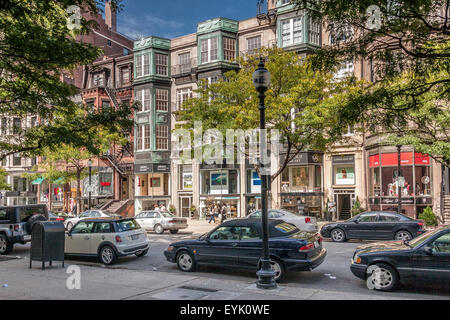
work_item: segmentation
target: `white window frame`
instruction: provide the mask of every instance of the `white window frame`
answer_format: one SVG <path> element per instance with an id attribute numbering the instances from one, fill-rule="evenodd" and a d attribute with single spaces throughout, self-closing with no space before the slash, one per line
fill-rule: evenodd
<path id="1" fill-rule="evenodd" d="M 141 103 L 141 106 L 140 110 L 136 111 L 139 113 L 145 112 L 149 112 L 151 110 L 152 98 L 150 89 L 146 88 L 148 89 L 142 89 L 136 90 L 135 99 Z M 145 94 L 148 93 L 148 106 L 146 110 L 145 106 Z"/>
<path id="2" fill-rule="evenodd" d="M 140 124 L 142 125 L 137 125 L 136 130 L 136 151 L 147 151 L 151 149 L 151 131 L 150 124 Z M 149 148 L 145 148 L 146 132 L 146 127 L 148 127 L 148 130 Z M 141 148 L 137 147 L 139 146 L 138 141 L 139 138 L 141 139 Z M 139 135 L 140 133 L 141 137 L 139 137 Z"/>
<path id="3" fill-rule="evenodd" d="M 217 36 L 206 39 L 202 39 L 200 42 L 200 56 L 201 64 L 204 64 L 214 62 L 219 60 L 219 51 L 218 53 L 219 45 L 218 40 L 219 40 L 218 36 Z M 211 57 L 211 50 L 212 52 L 211 45 L 212 41 L 210 40 L 215 39 L 216 43 L 216 49 L 213 49 L 217 52 L 216 59 L 212 60 Z M 203 41 L 207 41 L 207 49 L 206 51 L 202 51 L 203 49 Z M 208 53 L 208 57 L 207 61 L 203 61 L 203 53 L 204 53 L 206 52 Z"/>
<path id="4" fill-rule="evenodd" d="M 280 25 L 281 47 L 288 47 L 294 45 L 303 43 L 304 23 L 304 15 L 300 15 L 295 17 L 287 19 L 281 20 Z M 295 31 L 294 28 L 294 21 L 296 20 L 300 20 L 300 31 Z M 300 34 L 300 41 L 296 42 L 294 42 L 294 32 L 299 32 Z M 289 33 L 284 33 L 283 25 L 285 24 L 288 23 L 289 25 Z M 284 37 L 285 35 L 289 35 L 289 44 L 285 44 L 284 41 Z"/>
<path id="5" fill-rule="evenodd" d="M 146 54 L 137 55 L 136 58 L 136 78 L 138 78 L 150 75 L 151 71 L 151 60 L 150 53 L 144 53 Z M 145 57 L 148 57 L 148 73 L 145 73 L 145 67 L 146 65 L 144 64 L 145 60 Z"/>
<path id="6" fill-rule="evenodd" d="M 188 88 L 183 88 L 177 89 L 177 105 L 176 103 L 177 110 L 180 110 L 184 102 L 193 97 L 193 94 L 192 87 L 186 87 Z"/>

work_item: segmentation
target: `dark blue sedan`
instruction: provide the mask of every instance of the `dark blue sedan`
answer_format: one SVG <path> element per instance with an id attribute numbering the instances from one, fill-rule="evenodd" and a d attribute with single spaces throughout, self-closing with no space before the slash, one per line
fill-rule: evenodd
<path id="1" fill-rule="evenodd" d="M 168 261 L 177 264 L 180 270 L 187 272 L 194 271 L 198 265 L 205 265 L 259 270 L 260 266 L 260 259 L 262 252 L 262 242 L 261 238 L 262 232 L 261 221 L 253 219 L 236 219 L 225 222 L 208 233 L 194 240 L 188 240 L 172 243 L 164 253 Z M 322 246 L 322 237 L 317 233 L 301 231 L 291 224 L 278 220 L 269 220 L 269 250 L 272 268 L 276 274 L 275 280 L 280 282 L 288 271 L 310 271 L 320 265 L 325 260 L 326 250 Z"/>

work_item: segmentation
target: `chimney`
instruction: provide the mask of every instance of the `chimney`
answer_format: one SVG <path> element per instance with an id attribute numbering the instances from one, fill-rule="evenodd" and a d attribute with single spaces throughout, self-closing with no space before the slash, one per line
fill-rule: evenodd
<path id="1" fill-rule="evenodd" d="M 117 31 L 117 18 L 116 11 L 113 9 L 110 1 L 106 1 L 105 4 L 105 22 L 111 30 L 115 32 Z"/>

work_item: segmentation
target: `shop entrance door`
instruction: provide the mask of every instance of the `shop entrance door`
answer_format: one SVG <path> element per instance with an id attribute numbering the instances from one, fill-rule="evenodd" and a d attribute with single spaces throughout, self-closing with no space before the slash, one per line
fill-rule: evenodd
<path id="1" fill-rule="evenodd" d="M 337 193 L 339 194 L 335 194 L 334 199 L 336 203 L 336 205 L 337 219 L 342 221 L 351 218 L 351 211 L 352 207 L 355 197 L 355 195 L 351 193 Z"/>
<path id="2" fill-rule="evenodd" d="M 192 197 L 180 197 L 180 203 L 181 213 L 181 217 L 190 218 L 190 213 L 189 208 L 191 207 L 192 201 Z"/>

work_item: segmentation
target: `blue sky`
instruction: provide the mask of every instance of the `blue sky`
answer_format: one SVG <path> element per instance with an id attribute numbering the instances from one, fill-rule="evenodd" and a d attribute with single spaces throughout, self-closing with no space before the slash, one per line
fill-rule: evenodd
<path id="1" fill-rule="evenodd" d="M 123 0 L 124 10 L 118 14 L 117 21 L 118 31 L 134 39 L 154 35 L 168 38 L 172 38 L 196 32 L 197 24 L 199 22 L 218 17 L 224 17 L 237 20 L 243 20 L 256 16 L 257 8 L 257 0 L 148 0 Z"/>

